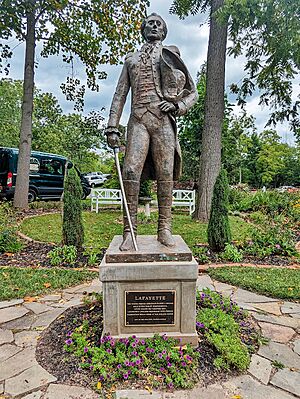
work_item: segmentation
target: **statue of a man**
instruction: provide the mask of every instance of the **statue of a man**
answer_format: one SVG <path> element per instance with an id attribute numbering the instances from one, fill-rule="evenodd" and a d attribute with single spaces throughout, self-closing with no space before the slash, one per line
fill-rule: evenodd
<path id="1" fill-rule="evenodd" d="M 129 89 L 131 88 L 131 113 L 127 128 L 127 142 L 122 174 L 128 206 L 135 235 L 137 230 L 137 212 L 140 183 L 141 179 L 157 179 L 157 192 L 159 213 L 158 224 L 158 241 L 162 244 L 169 247 L 174 246 L 174 240 L 171 233 L 171 213 L 173 181 L 179 179 L 181 168 L 181 160 L 180 149 L 176 131 L 176 116 L 184 115 L 197 100 L 197 91 L 188 71 L 180 57 L 179 49 L 175 46 L 163 46 L 162 42 L 167 34 L 167 27 L 165 21 L 158 15 L 153 13 L 144 20 L 141 26 L 142 35 L 146 42 L 139 51 L 127 54 L 112 102 L 108 124 L 106 130 L 107 140 L 110 147 L 118 147 L 120 134 L 118 130 L 119 122 Z M 134 249 L 128 221 L 124 213 L 124 226 L 123 241 L 119 249 L 124 251 Z"/>

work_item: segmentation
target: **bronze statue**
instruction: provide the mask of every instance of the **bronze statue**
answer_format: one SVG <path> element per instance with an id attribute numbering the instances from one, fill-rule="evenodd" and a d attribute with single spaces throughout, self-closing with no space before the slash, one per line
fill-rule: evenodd
<path id="1" fill-rule="evenodd" d="M 158 224 L 158 241 L 164 245 L 170 247 L 174 246 L 174 240 L 171 233 L 171 213 L 173 182 L 179 178 L 181 170 L 181 160 L 180 149 L 176 131 L 176 116 L 184 115 L 197 100 L 197 93 L 193 82 L 188 71 L 180 57 L 179 49 L 175 46 L 163 46 L 162 42 L 167 34 L 167 27 L 165 21 L 158 15 L 153 13 L 144 20 L 141 26 L 142 35 L 146 42 L 139 51 L 127 54 L 112 102 L 106 133 L 109 146 L 113 148 L 119 146 L 119 140 L 120 134 L 118 130 L 119 122 L 129 89 L 131 88 L 131 113 L 127 128 L 127 142 L 123 170 L 123 178 L 128 206 L 135 234 L 137 229 L 137 216 L 138 198 L 141 179 L 157 179 L 157 192 L 159 213 Z M 119 249 L 124 251 L 133 249 L 133 244 L 126 215 L 124 215 L 124 226 L 123 241 Z"/>

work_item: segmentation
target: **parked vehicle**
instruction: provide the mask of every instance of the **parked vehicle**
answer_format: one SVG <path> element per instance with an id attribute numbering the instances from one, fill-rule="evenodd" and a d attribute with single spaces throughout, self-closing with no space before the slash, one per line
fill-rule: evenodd
<path id="1" fill-rule="evenodd" d="M 300 190 L 296 187 L 292 186 L 280 186 L 282 187 L 279 187 L 278 186 L 277 191 L 282 192 L 296 192 Z"/>
<path id="2" fill-rule="evenodd" d="M 106 180 L 111 177 L 111 174 L 105 174 L 101 172 L 88 172 L 90 173 L 85 173 L 85 175 L 86 177 L 91 176 L 100 176 L 104 178 L 106 179 L 104 180 Z"/>
<path id="3" fill-rule="evenodd" d="M 104 176 L 96 174 L 94 175 L 85 175 L 85 177 L 87 180 L 90 186 L 90 187 L 94 188 L 94 187 L 102 185 L 107 179 Z"/>
<path id="4" fill-rule="evenodd" d="M 83 199 L 87 197 L 91 191 L 88 182 L 78 169 L 74 166 L 72 162 L 65 157 L 54 154 L 32 151 L 30 161 L 29 189 L 28 194 L 28 201 L 33 203 L 37 198 L 44 199 L 60 199 L 63 192 L 65 169 L 74 167 L 80 178 L 83 191 Z M 18 156 L 19 151 L 15 148 L 6 148 L 0 147 L 0 198 L 12 199 L 14 195 L 16 181 Z"/>

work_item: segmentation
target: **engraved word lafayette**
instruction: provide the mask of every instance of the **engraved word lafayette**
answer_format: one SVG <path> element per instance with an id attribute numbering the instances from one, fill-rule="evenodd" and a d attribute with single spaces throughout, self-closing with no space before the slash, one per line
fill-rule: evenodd
<path id="1" fill-rule="evenodd" d="M 133 291 L 125 291 L 125 326 L 136 325 L 175 325 L 175 316 L 176 294 L 175 290 L 169 290 L 167 291 L 149 291 L 145 292 L 141 291 L 137 292 Z"/>
<path id="2" fill-rule="evenodd" d="M 137 212 L 140 181 L 147 179 L 157 179 L 157 192 L 159 212 L 158 225 L 158 241 L 165 246 L 171 247 L 175 245 L 171 232 L 171 213 L 173 182 L 179 178 L 181 170 L 181 154 L 176 129 L 176 116 L 184 115 L 197 100 L 197 93 L 193 82 L 176 46 L 163 46 L 162 42 L 167 34 L 167 27 L 165 22 L 158 14 L 152 14 L 143 21 L 141 28 L 142 35 L 146 42 L 139 51 L 127 54 L 112 102 L 108 124 L 105 132 L 109 146 L 113 148 L 119 147 L 119 122 L 129 90 L 131 89 L 131 113 L 127 128 L 127 142 L 122 174 L 129 212 L 135 237 L 137 229 Z M 120 250 L 124 251 L 133 250 L 133 242 L 130 232 L 130 225 L 127 217 L 124 212 L 124 224 L 123 241 L 120 246 Z"/>

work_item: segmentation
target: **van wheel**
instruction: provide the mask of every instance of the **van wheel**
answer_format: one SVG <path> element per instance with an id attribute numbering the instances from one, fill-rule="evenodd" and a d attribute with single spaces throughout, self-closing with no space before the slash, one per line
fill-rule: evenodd
<path id="1" fill-rule="evenodd" d="M 88 194 L 86 191 L 87 190 L 82 190 L 82 194 L 81 199 L 84 200 L 85 200 Z"/>
<path id="2" fill-rule="evenodd" d="M 31 189 L 29 189 L 28 196 L 28 202 L 31 203 L 35 201 L 37 196 L 35 191 Z"/>

